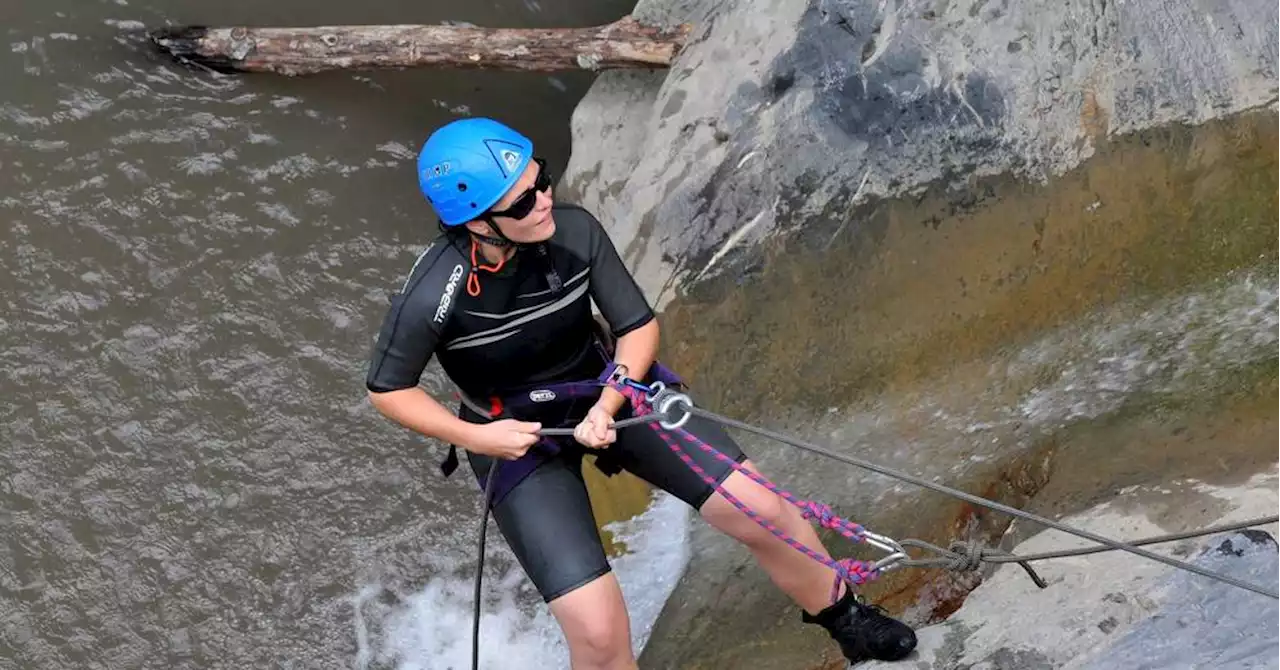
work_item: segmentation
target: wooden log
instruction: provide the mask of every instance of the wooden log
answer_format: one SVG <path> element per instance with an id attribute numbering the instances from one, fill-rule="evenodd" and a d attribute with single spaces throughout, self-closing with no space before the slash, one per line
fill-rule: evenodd
<path id="1" fill-rule="evenodd" d="M 199 26 L 170 27 L 149 31 L 149 38 L 160 50 L 181 61 L 198 64 L 221 72 L 265 72 L 294 76 L 338 69 L 362 70 L 425 67 L 537 71 L 596 70 L 623 68 L 666 69 L 678 54 L 690 30 L 688 23 L 670 31 L 643 25 L 630 16 L 605 26 L 558 29 L 515 29 L 441 25 L 386 25 L 311 27 L 214 28 Z"/>

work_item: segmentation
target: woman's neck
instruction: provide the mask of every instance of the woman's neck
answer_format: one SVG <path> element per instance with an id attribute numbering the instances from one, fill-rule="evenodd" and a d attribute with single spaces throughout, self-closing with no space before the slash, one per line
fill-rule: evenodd
<path id="1" fill-rule="evenodd" d="M 515 246 L 501 246 L 492 244 L 482 240 L 477 240 L 480 252 L 489 264 L 497 264 L 509 260 L 515 251 Z"/>

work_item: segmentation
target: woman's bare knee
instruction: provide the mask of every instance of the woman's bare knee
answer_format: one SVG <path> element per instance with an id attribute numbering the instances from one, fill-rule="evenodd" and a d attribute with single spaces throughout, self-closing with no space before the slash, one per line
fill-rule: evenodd
<path id="1" fill-rule="evenodd" d="M 551 602 L 550 607 L 561 627 L 567 641 L 574 670 L 615 670 L 635 668 L 630 639 L 629 620 L 620 589 L 614 576 L 609 573 Z"/>
<path id="2" fill-rule="evenodd" d="M 621 660 L 628 660 L 631 652 L 629 642 L 629 632 L 619 621 L 607 619 L 603 617 L 586 617 L 576 629 L 575 640 L 586 656 L 607 667 Z"/>

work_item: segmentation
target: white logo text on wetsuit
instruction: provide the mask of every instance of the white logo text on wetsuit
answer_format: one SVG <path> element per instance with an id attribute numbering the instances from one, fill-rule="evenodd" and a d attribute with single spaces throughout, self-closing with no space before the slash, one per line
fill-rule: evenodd
<path id="1" fill-rule="evenodd" d="M 435 313 L 434 321 L 437 323 L 442 323 L 447 313 L 452 300 L 452 294 L 455 292 L 458 282 L 464 274 L 464 269 L 462 264 L 457 264 L 452 271 L 448 281 L 441 296 L 439 305 Z"/>

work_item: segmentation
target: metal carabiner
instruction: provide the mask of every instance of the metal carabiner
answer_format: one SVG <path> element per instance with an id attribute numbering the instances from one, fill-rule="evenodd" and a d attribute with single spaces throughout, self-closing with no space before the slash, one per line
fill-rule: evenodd
<path id="1" fill-rule="evenodd" d="M 881 550 L 889 553 L 889 555 L 873 563 L 872 567 L 879 572 L 885 572 L 901 566 L 898 564 L 909 557 L 904 548 L 895 540 L 890 537 L 871 532 L 864 528 L 862 539 L 869 544 Z"/>
<path id="2" fill-rule="evenodd" d="M 662 392 L 666 390 L 665 384 L 661 381 L 655 381 L 649 385 L 649 390 L 644 396 L 645 400 L 651 404 L 653 403 Z"/>

